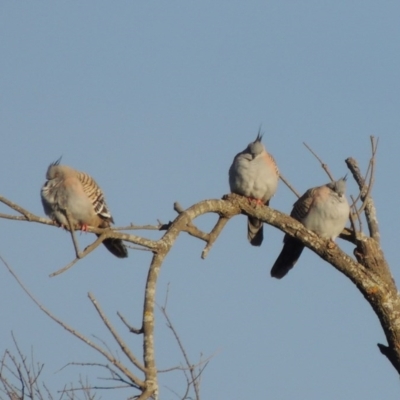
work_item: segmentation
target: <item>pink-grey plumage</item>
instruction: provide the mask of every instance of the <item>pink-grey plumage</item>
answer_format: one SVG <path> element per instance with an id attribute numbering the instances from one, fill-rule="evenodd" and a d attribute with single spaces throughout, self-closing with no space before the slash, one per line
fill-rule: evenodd
<path id="1" fill-rule="evenodd" d="M 229 170 L 229 182 L 231 192 L 244 196 L 256 201 L 261 204 L 269 205 L 269 201 L 275 193 L 277 189 L 279 178 L 279 172 L 275 160 L 266 150 L 262 142 L 262 136 L 259 132 L 254 142 L 251 142 L 246 149 L 236 155 Z M 253 217 L 248 217 L 248 239 L 251 244 L 255 246 L 260 246 L 263 240 L 263 222 Z"/>
<path id="2" fill-rule="evenodd" d="M 322 237 L 334 241 L 344 228 L 349 217 L 350 209 L 348 202 L 345 196 L 346 186 L 346 178 L 342 178 L 337 181 L 332 182 L 325 185 L 309 189 L 294 204 L 291 216 L 303 224 L 308 229 Z M 271 270 L 271 276 L 279 279 L 286 275 L 295 264 L 299 258 L 305 246 L 298 240 L 286 234 L 284 237 L 284 245 L 282 250 Z"/>
<path id="3" fill-rule="evenodd" d="M 41 198 L 45 213 L 54 221 L 60 225 L 65 227 L 69 226 L 65 211 L 68 210 L 73 228 L 85 230 L 87 226 L 102 228 L 108 228 L 114 222 L 106 204 L 103 193 L 95 181 L 87 174 L 76 170 L 68 166 L 59 164 L 60 160 L 49 165 L 46 175 L 47 180 L 41 189 Z M 126 247 L 120 239 L 114 239 L 110 238 L 103 241 L 103 243 L 112 254 L 120 258 L 124 258 L 128 256 Z"/>

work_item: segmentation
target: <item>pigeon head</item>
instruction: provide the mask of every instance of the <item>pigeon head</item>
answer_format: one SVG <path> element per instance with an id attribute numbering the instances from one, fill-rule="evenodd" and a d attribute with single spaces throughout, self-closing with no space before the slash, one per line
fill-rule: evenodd
<path id="1" fill-rule="evenodd" d="M 246 152 L 250 153 L 254 159 L 257 155 L 258 155 L 262 153 L 265 149 L 264 145 L 262 143 L 262 137 L 263 135 L 259 131 L 255 140 L 255 141 L 250 143 L 247 147 Z"/>
<path id="2" fill-rule="evenodd" d="M 330 182 L 327 186 L 341 197 L 345 195 L 346 189 L 346 185 L 347 175 L 342 178 L 336 181 Z"/>

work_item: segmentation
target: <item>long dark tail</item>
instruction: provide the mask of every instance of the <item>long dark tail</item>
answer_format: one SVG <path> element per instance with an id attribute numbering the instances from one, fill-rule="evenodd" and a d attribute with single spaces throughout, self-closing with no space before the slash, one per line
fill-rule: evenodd
<path id="1" fill-rule="evenodd" d="M 115 256 L 119 258 L 124 258 L 128 257 L 128 252 L 126 247 L 122 241 L 123 240 L 110 238 L 104 240 L 103 243 L 108 250 Z"/>
<path id="2" fill-rule="evenodd" d="M 271 276 L 279 279 L 283 278 L 295 264 L 298 260 L 304 248 L 304 245 L 296 239 L 289 236 L 285 236 L 283 249 L 282 250 L 274 264 L 271 270 Z"/>
<path id="3" fill-rule="evenodd" d="M 263 240 L 263 222 L 257 219 L 252 217 L 248 217 L 248 239 L 252 246 L 259 246 L 262 244 Z"/>

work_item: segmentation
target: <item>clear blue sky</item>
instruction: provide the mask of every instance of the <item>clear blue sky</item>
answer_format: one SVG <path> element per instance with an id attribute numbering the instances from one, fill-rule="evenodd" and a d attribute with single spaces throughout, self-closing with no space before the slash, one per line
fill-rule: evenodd
<path id="1" fill-rule="evenodd" d="M 399 213 L 398 208 L 399 189 L 394 176 L 399 169 L 400 111 L 400 3 L 396 1 L 204 1 L 170 1 L 2 2 L 0 6 L 0 168 L 1 194 L 34 212 L 43 216 L 39 193 L 48 164 L 62 155 L 64 163 L 91 174 L 103 189 L 117 225 L 165 222 L 174 219 L 173 202 L 178 200 L 185 207 L 207 198 L 219 198 L 228 191 L 228 170 L 234 155 L 254 139 L 261 123 L 265 133 L 264 142 L 284 174 L 299 191 L 327 182 L 327 176 L 301 143 L 308 142 L 329 165 L 336 178 L 347 173 L 343 159 L 353 155 L 365 169 L 369 155 L 369 135 L 380 136 L 374 197 L 377 204 L 384 248 L 395 278 L 399 278 L 397 261 Z M 264 246 L 254 249 L 246 241 L 246 219 L 241 215 L 230 222 L 204 262 L 200 258 L 203 243 L 182 235 L 164 264 L 158 286 L 158 302 L 162 302 L 170 282 L 169 312 L 192 359 L 217 352 L 203 374 L 202 399 L 272 399 L 276 400 L 399 399 L 400 380 L 389 362 L 379 352 L 375 343 L 385 341 L 379 322 L 355 286 L 307 249 L 295 269 L 282 281 L 272 280 L 268 273 L 281 248 L 282 233 L 266 226 Z M 95 334 L 114 346 L 110 336 L 99 321 L 85 294 L 91 290 L 134 350 L 140 352 L 142 343 L 124 330 L 115 314 L 118 309 L 135 325 L 140 325 L 144 283 L 151 254 L 132 250 L 127 260 L 117 260 L 102 247 L 60 277 L 50 279 L 48 275 L 73 259 L 73 248 L 68 234 L 59 229 L 34 224 L 0 220 L 0 252 L 37 297 L 57 315 L 86 335 Z M 0 268 L 0 352 L 12 346 L 11 329 L 26 353 L 33 347 L 37 360 L 46 363 L 42 378 L 55 390 L 87 373 L 94 385 L 101 372 L 73 367 L 55 373 L 69 361 L 100 361 L 97 355 L 43 315 L 20 289 L 5 268 Z M 160 315 L 156 329 L 159 368 L 168 368 L 181 362 L 178 350 Z M 295 197 L 282 183 L 270 206 L 289 213 Z M 160 376 L 162 399 L 175 399 L 165 386 L 179 390 L 184 385 L 178 374 Z M 208 216 L 197 222 L 204 229 L 212 227 L 216 216 Z M 102 392 L 102 399 L 116 399 L 118 393 Z M 92 235 L 80 235 L 82 246 L 92 240 Z M 349 184 L 349 194 L 356 194 L 355 184 Z M 144 236 L 156 238 L 155 233 L 143 232 Z M 352 248 L 340 242 L 351 253 Z"/>

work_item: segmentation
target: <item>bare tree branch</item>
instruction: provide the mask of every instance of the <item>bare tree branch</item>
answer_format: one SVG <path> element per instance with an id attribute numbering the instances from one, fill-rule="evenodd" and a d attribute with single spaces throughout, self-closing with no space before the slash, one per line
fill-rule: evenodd
<path id="1" fill-rule="evenodd" d="M 22 289 L 29 297 L 47 316 L 58 324 L 73 335 L 82 341 L 86 344 L 94 349 L 102 355 L 111 363 L 117 368 L 131 381 L 133 386 L 139 389 L 143 389 L 145 385 L 143 381 L 141 380 L 126 367 L 123 363 L 118 360 L 111 354 L 100 347 L 91 341 L 83 335 L 74 329 L 69 326 L 61 320 L 54 315 L 46 308 L 33 296 L 6 261 L 0 255 L 0 259 L 7 269 L 17 282 Z"/>
<path id="2" fill-rule="evenodd" d="M 357 210 L 357 214 L 359 217 L 364 210 L 366 206 L 371 193 L 374 182 L 375 168 L 375 162 L 376 148 L 374 144 L 374 140 L 372 136 L 371 138 L 372 146 L 372 155 L 370 161 L 368 165 L 367 171 L 365 175 L 367 180 L 369 174 L 369 181 L 365 189 L 365 185 L 362 189 L 361 188 L 357 199 L 362 197 L 363 199 L 363 203 L 359 209 Z"/>
<path id="3" fill-rule="evenodd" d="M 301 196 L 297 190 L 296 192 L 296 190 L 283 175 L 279 171 L 279 177 L 290 190 L 299 198 L 301 197 Z"/>
<path id="4" fill-rule="evenodd" d="M 22 400 L 26 398 L 40 400 L 44 400 L 47 393 L 47 399 L 51 400 L 54 398 L 44 383 L 38 382 L 45 364 L 37 363 L 36 364 L 32 349 L 29 361 L 20 348 L 13 332 L 11 334 L 17 354 L 15 357 L 9 350 L 5 351 L 0 363 L 0 393 L 5 394 L 6 398 L 10 400 Z M 0 398 L 5 399 L 2 395 Z M 43 386 L 44 392 L 42 391 Z"/>
<path id="5" fill-rule="evenodd" d="M 219 235 L 222 231 L 226 224 L 230 219 L 225 217 L 220 216 L 216 224 L 210 233 L 205 233 L 200 230 L 191 222 L 184 228 L 182 230 L 187 233 L 194 237 L 201 239 L 207 243 L 201 254 L 201 258 L 204 259 L 206 258 L 211 248 L 217 239 Z M 178 202 L 174 202 L 174 210 L 180 214 L 184 212 L 184 210 Z"/>
<path id="6" fill-rule="evenodd" d="M 311 147 L 304 142 L 303 141 L 304 146 L 312 153 L 319 162 L 321 166 L 324 170 L 330 179 L 331 181 L 335 181 L 335 180 L 329 169 L 328 165 L 324 163 L 321 159 L 311 148 Z"/>
<path id="7" fill-rule="evenodd" d="M 135 328 L 127 322 L 125 318 L 124 318 L 118 311 L 117 314 L 121 320 L 129 330 L 131 332 L 137 334 L 142 334 L 144 329 L 140 328 L 141 329 Z"/>
<path id="8" fill-rule="evenodd" d="M 167 326 L 172 332 L 186 363 L 187 369 L 189 371 L 191 379 L 187 381 L 187 389 L 185 394 L 182 399 L 188 398 L 187 397 L 189 390 L 192 385 L 195 393 L 195 399 L 200 400 L 200 382 L 199 378 L 203 370 L 198 367 L 202 364 L 192 364 L 189 359 L 180 337 L 172 323 L 172 322 L 167 312 L 166 304 L 163 306 L 158 306 L 167 322 Z M 204 362 L 207 364 L 208 361 Z M 196 370 L 199 369 L 199 371 Z"/>
<path id="9" fill-rule="evenodd" d="M 380 236 L 378 223 L 375 206 L 371 196 L 369 195 L 369 191 L 365 185 L 365 181 L 362 175 L 357 162 L 354 158 L 349 157 L 345 161 L 347 165 L 359 187 L 361 194 L 361 199 L 365 204 L 365 214 L 368 226 L 370 236 L 378 242 L 380 242 Z"/>
<path id="10" fill-rule="evenodd" d="M 121 349 L 133 366 L 144 375 L 144 379 L 140 379 L 130 369 L 114 356 L 104 343 L 105 348 L 93 343 L 87 338 L 57 318 L 35 299 L 4 260 L 0 259 L 25 292 L 43 312 L 73 335 L 102 354 L 114 368 L 109 379 L 127 383 L 139 391 L 137 398 L 141 400 L 151 398 L 158 399 L 158 381 L 154 342 L 155 313 L 157 282 L 164 259 L 171 249 L 180 233 L 184 232 L 207 243 L 201 257 L 205 258 L 231 217 L 241 214 L 256 218 L 295 238 L 351 280 L 369 303 L 378 317 L 387 340 L 387 345 L 379 344 L 379 348 L 400 374 L 400 296 L 379 243 L 380 238 L 375 206 L 370 193 L 374 184 L 377 141 L 371 136 L 372 155 L 364 178 L 361 173 L 356 160 L 350 157 L 345 161 L 359 187 L 361 206 L 357 208 L 358 198 L 352 201 L 355 212 L 350 215 L 351 229 L 345 228 L 339 237 L 355 244 L 354 257 L 344 252 L 340 247 L 308 230 L 299 222 L 285 214 L 266 206 L 253 207 L 246 198 L 233 194 L 226 195 L 221 199 L 205 200 L 185 209 L 175 202 L 174 209 L 179 213 L 172 222 L 155 226 L 147 225 L 140 227 L 129 226 L 124 228 L 108 229 L 98 229 L 89 227 L 88 231 L 101 236 L 81 253 L 77 241 L 73 239 L 76 252 L 76 259 L 62 269 L 52 274 L 53 276 L 65 271 L 76 263 L 78 259 L 88 254 L 107 238 L 120 239 L 153 252 L 145 289 L 141 329 L 134 328 L 118 313 L 119 317 L 128 329 L 143 340 L 143 364 L 136 358 L 111 324 L 92 295 L 89 296 L 99 315 Z M 203 366 L 199 364 L 197 369 L 190 362 L 179 338 L 166 312 L 166 302 L 163 313 L 183 355 L 186 365 L 180 367 L 184 373 L 188 385 L 199 385 Z M 21 215 L 0 214 L 0 218 L 8 218 L 54 225 L 51 221 L 37 217 L 1 196 L 0 201 Z M 218 220 L 210 233 L 198 229 L 194 222 L 196 218 L 209 213 L 217 214 Z M 163 233 L 159 240 L 151 240 L 119 230 L 140 229 L 158 230 Z M 305 145 L 317 159 L 332 181 L 334 179 L 327 166 L 306 143 Z M 33 390 L 15 371 L 13 377 L 23 383 L 23 387 L 17 390 Z M 365 215 L 369 232 L 369 238 L 361 230 L 362 215 Z M 12 393 L 15 388 L 8 381 L 3 380 L 3 391 Z M 6 366 L 3 361 L 0 365 L 0 371 L 7 371 Z M 195 396 L 199 400 L 200 391 L 194 386 Z M 356 216 L 361 228 L 356 230 Z M 281 178 L 298 197 L 297 192 Z M 73 228 L 70 223 L 71 234 L 74 239 Z M 187 389 L 184 398 L 190 396 Z M 69 390 L 63 393 L 74 393 Z"/>
<path id="11" fill-rule="evenodd" d="M 137 359 L 130 350 L 127 345 L 119 335 L 106 316 L 92 293 L 89 292 L 88 295 L 89 298 L 96 309 L 100 317 L 120 347 L 123 352 L 134 365 L 143 372 L 145 372 L 145 368 Z"/>
<path id="12" fill-rule="evenodd" d="M 220 216 L 216 224 L 209 234 L 208 237 L 207 243 L 201 254 L 201 258 L 204 259 L 207 257 L 210 250 L 213 245 L 217 239 L 230 218 L 227 218 L 223 216 Z"/>

